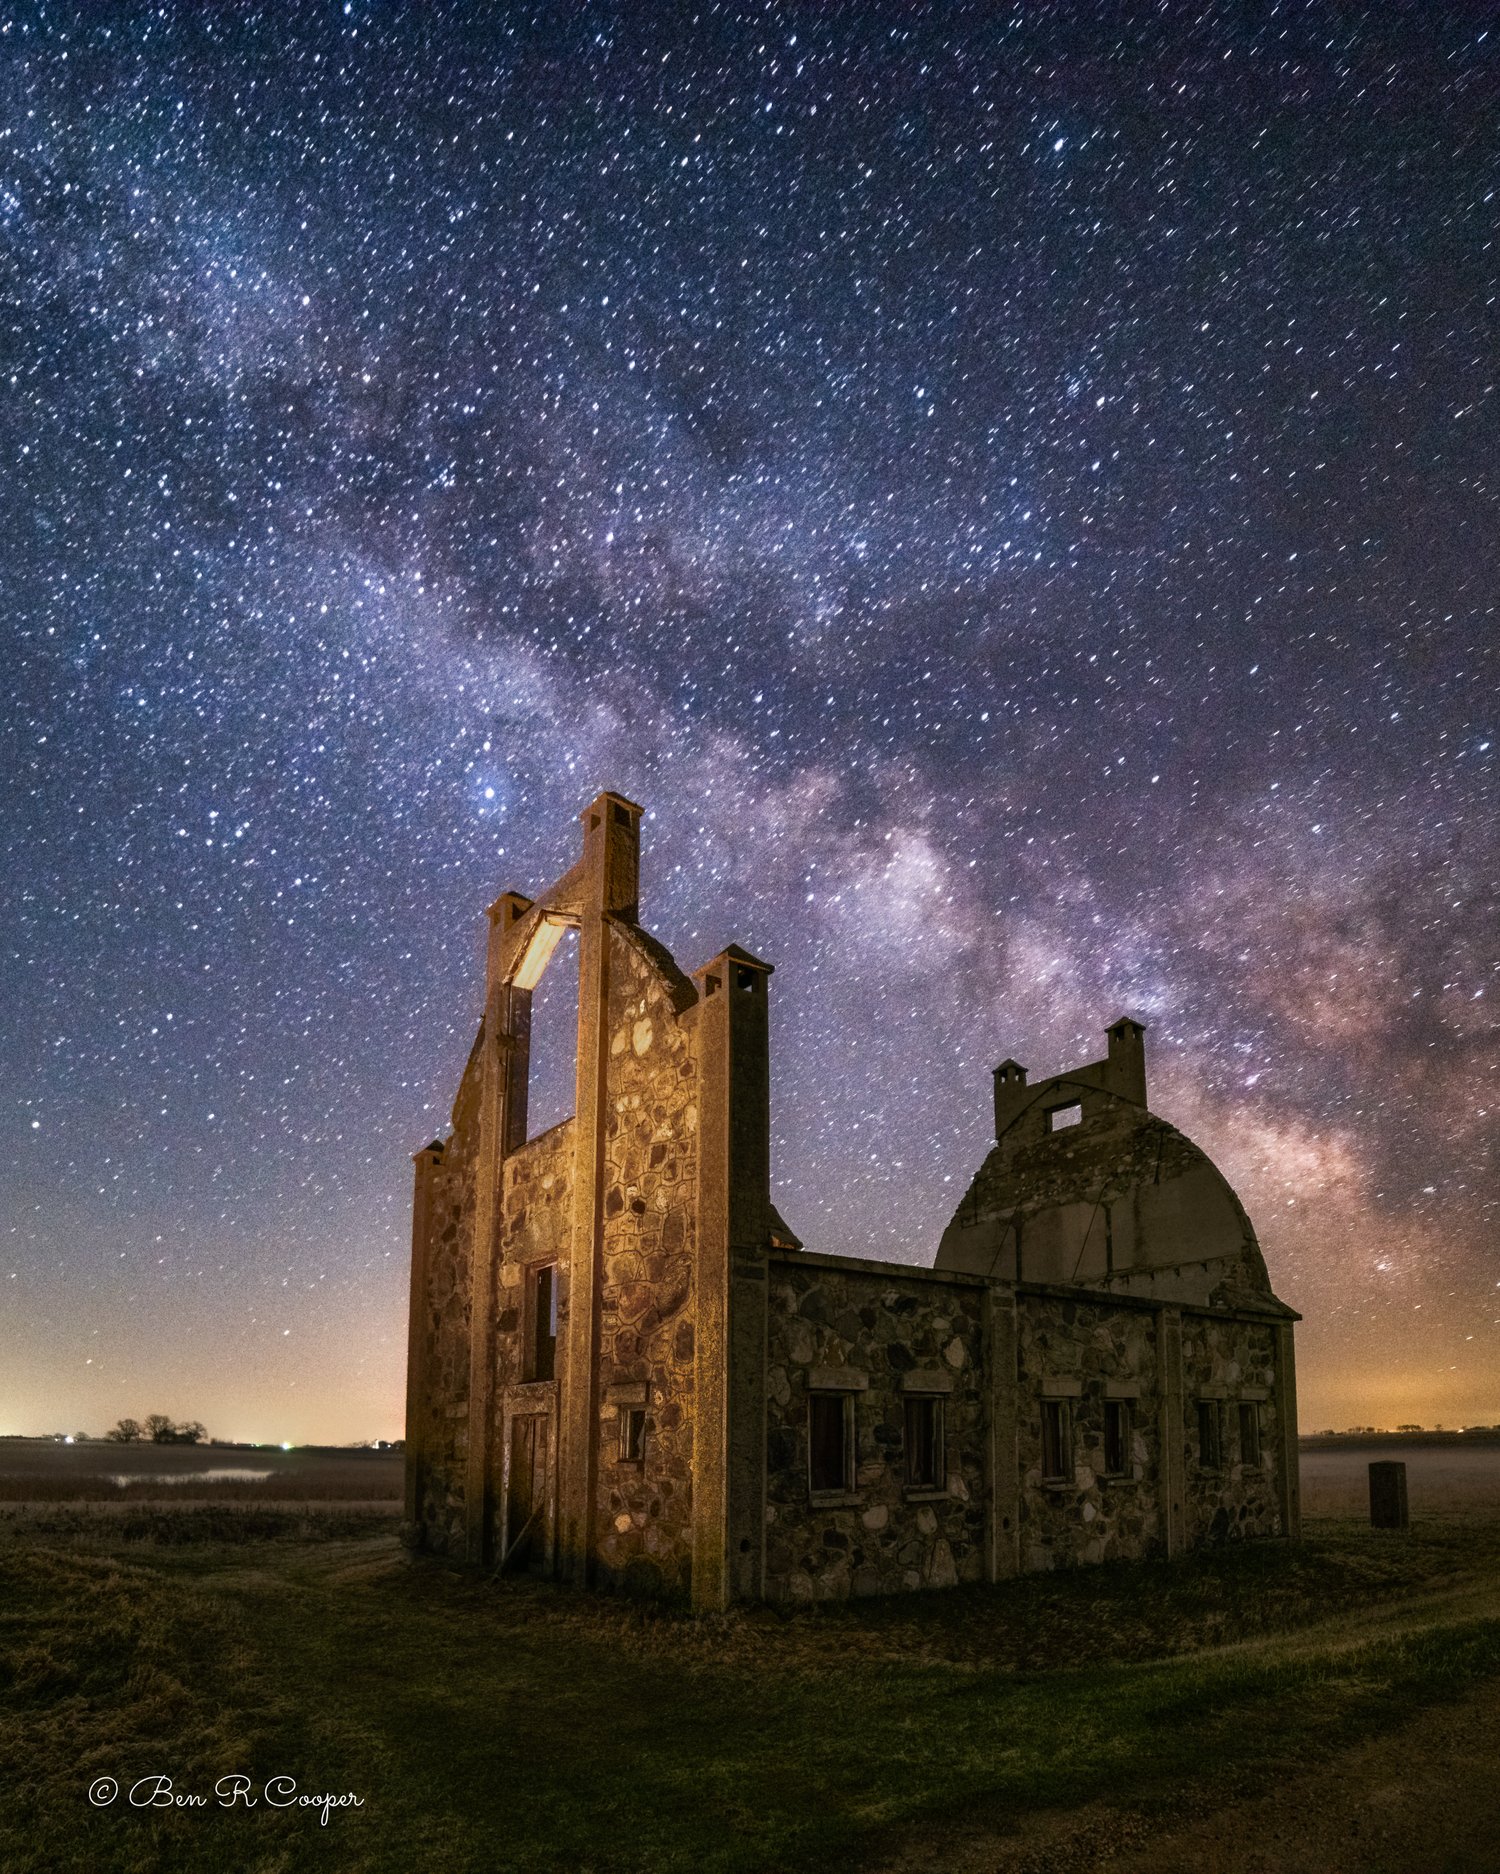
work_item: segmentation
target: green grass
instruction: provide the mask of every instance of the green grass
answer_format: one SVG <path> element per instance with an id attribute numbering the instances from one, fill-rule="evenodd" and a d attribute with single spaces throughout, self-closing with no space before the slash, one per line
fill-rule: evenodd
<path id="1" fill-rule="evenodd" d="M 7 1869 L 464 1870 L 583 1874 L 750 1874 L 866 1864 L 900 1846 L 1090 1799 L 1163 1812 L 1269 1786 L 1293 1769 L 1500 1673 L 1500 1524 L 1435 1522 L 1403 1539 L 1332 1525 L 1295 1551 L 1269 1544 L 1167 1563 L 1020 1580 L 1005 1587 L 785 1614 L 760 1609 L 705 1621 L 524 1582 L 490 1583 L 402 1558 L 384 1524 L 343 1513 L 179 1510 L 112 1520 L 60 1511 L 0 1518 L 0 1863 Z M 295 1776 L 304 1790 L 359 1793 L 366 1806 L 329 1819 L 293 1812 L 91 1810 L 84 1791 L 96 1775 L 130 1781 L 158 1770 L 202 1794 L 225 1772 Z"/>

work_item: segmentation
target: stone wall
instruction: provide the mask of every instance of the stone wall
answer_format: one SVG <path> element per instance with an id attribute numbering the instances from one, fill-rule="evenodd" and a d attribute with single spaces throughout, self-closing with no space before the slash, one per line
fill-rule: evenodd
<path id="1" fill-rule="evenodd" d="M 940 1279 L 892 1268 L 794 1254 L 770 1259 L 768 1305 L 766 1595 L 773 1600 L 813 1600 L 951 1585 L 984 1578 L 986 1432 L 981 1337 L 983 1284 L 963 1277 Z M 809 1488 L 807 1399 L 818 1368 L 866 1378 L 867 1386 L 852 1393 L 855 1424 L 855 1487 L 843 1501 L 813 1501 Z M 938 1374 L 952 1389 L 945 1397 L 946 1484 L 942 1492 L 909 1490 L 905 1484 L 903 1377 L 921 1373 Z"/>
<path id="2" fill-rule="evenodd" d="M 505 1388 L 524 1380 L 524 1283 L 526 1270 L 554 1261 L 565 1277 L 570 1249 L 574 1122 L 571 1116 L 509 1154 L 503 1165 L 500 1264 L 495 1291 L 495 1342 L 498 1384 L 496 1391 L 497 1411 Z M 498 1461 L 494 1483 L 499 1488 Z"/>
<path id="3" fill-rule="evenodd" d="M 1022 1292 L 1018 1296 L 1018 1349 L 1017 1454 L 1022 1483 L 1020 1561 L 1024 1570 L 1142 1557 L 1163 1541 L 1158 1495 L 1160 1428 L 1157 1310 Z M 1048 1395 L 1064 1403 L 1071 1425 L 1073 1468 L 1064 1483 L 1048 1482 L 1043 1477 L 1042 1410 Z M 1106 1402 L 1111 1396 L 1127 1407 L 1130 1424 L 1126 1471 L 1120 1476 L 1107 1475 L 1104 1448 Z"/>
<path id="4" fill-rule="evenodd" d="M 680 992 L 625 930 L 612 928 L 608 1015 L 608 1115 L 606 1123 L 597 1535 L 599 1584 L 647 1592 L 687 1592 L 691 1554 L 693 1426 L 693 1287 L 698 1139 L 697 1071 L 691 1024 L 679 1019 Z M 646 1409 L 644 1456 L 637 1462 L 620 1455 L 621 1415 L 633 1407 Z"/>
<path id="5" fill-rule="evenodd" d="M 1281 1432 L 1275 1355 L 1276 1333 L 1274 1325 L 1183 1312 L 1183 1437 L 1187 1491 L 1185 1536 L 1189 1545 L 1283 1534 L 1277 1485 Z M 1221 1414 L 1221 1461 L 1217 1469 L 1204 1468 L 1199 1447 L 1198 1403 L 1204 1399 Z M 1259 1413 L 1260 1463 L 1247 1463 L 1239 1440 L 1239 1403 L 1252 1403 Z"/>

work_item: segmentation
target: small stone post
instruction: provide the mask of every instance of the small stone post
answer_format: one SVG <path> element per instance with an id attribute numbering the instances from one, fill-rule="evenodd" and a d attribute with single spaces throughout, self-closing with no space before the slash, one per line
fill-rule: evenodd
<path id="1" fill-rule="evenodd" d="M 1370 1520 L 1373 1528 L 1406 1530 L 1409 1526 L 1406 1467 L 1403 1461 L 1377 1461 L 1369 1463 Z"/>

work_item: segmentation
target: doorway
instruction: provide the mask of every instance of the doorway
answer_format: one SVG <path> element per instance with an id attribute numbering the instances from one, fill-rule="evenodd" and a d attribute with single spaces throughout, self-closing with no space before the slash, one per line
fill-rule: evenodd
<path id="1" fill-rule="evenodd" d="M 552 1544 L 551 1439 L 551 1416 L 543 1411 L 511 1417 L 507 1472 L 505 1534 L 505 1564 L 508 1569 L 539 1574 L 550 1573 Z"/>

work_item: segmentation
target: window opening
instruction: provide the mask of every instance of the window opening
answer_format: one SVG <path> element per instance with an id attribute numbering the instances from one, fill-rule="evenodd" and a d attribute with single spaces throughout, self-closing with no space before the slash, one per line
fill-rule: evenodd
<path id="1" fill-rule="evenodd" d="M 945 1484 L 943 1417 L 943 1401 L 940 1396 L 907 1396 L 905 1403 L 905 1456 L 906 1482 L 909 1487 L 939 1489 Z"/>
<path id="2" fill-rule="evenodd" d="M 1129 1470 L 1130 1447 L 1130 1408 L 1128 1402 L 1112 1400 L 1105 1402 L 1103 1448 L 1105 1475 L 1122 1476 Z"/>
<path id="3" fill-rule="evenodd" d="M 1081 1102 L 1076 1101 L 1069 1104 L 1053 1108 L 1047 1113 L 1048 1131 L 1054 1132 L 1081 1124 L 1082 1115 Z"/>
<path id="4" fill-rule="evenodd" d="M 1240 1455 L 1241 1463 L 1250 1467 L 1258 1467 L 1261 1462 L 1260 1412 L 1258 1403 L 1253 1401 L 1241 1401 L 1238 1408 Z"/>
<path id="5" fill-rule="evenodd" d="M 1067 1400 L 1046 1399 L 1042 1401 L 1041 1417 L 1042 1433 L 1042 1480 L 1049 1482 L 1068 1481 L 1073 1473 L 1071 1411 Z"/>
<path id="6" fill-rule="evenodd" d="M 528 1379 L 536 1381 L 549 1381 L 555 1378 L 558 1316 L 557 1269 L 555 1264 L 547 1264 L 533 1271 L 531 1276 L 532 1292 L 530 1300 L 531 1330 L 531 1357 L 528 1363 Z"/>
<path id="7" fill-rule="evenodd" d="M 620 1459 L 625 1462 L 634 1463 L 643 1461 L 646 1430 L 646 1411 L 644 1407 L 625 1407 L 620 1412 Z"/>
<path id="8" fill-rule="evenodd" d="M 810 1393 L 808 1400 L 809 1449 L 809 1481 L 812 1492 L 843 1492 L 851 1488 L 851 1439 L 852 1396 L 840 1393 Z"/>
<path id="9" fill-rule="evenodd" d="M 527 1083 L 527 1138 L 535 1138 L 573 1114 L 576 1098 L 579 979 L 577 931 L 570 928 L 562 933 L 540 980 L 532 992 Z"/>
<path id="10" fill-rule="evenodd" d="M 1220 1405 L 1216 1400 L 1199 1400 L 1198 1405 L 1198 1433 L 1200 1466 L 1206 1470 L 1219 1470 L 1222 1465 L 1222 1427 Z"/>

